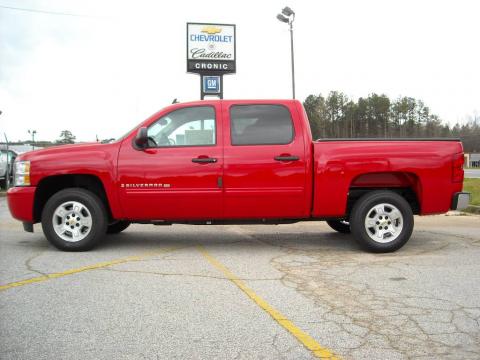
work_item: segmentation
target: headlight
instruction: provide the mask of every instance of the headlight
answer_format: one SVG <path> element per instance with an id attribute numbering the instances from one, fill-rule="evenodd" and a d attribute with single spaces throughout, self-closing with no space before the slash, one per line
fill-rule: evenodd
<path id="1" fill-rule="evenodd" d="M 14 164 L 14 186 L 29 186 L 30 184 L 30 161 L 16 161 Z"/>

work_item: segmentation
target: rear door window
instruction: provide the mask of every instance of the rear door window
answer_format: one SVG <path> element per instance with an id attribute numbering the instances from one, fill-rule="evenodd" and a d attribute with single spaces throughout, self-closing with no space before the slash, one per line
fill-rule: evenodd
<path id="1" fill-rule="evenodd" d="M 231 140 L 232 145 L 282 145 L 291 143 L 293 141 L 294 133 L 293 125 L 290 113 L 288 109 L 281 105 L 235 105 L 230 108 L 230 118 Z"/>

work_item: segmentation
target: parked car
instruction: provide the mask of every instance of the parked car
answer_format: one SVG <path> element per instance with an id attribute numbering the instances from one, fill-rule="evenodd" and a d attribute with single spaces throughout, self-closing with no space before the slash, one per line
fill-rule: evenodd
<path id="1" fill-rule="evenodd" d="M 363 247 L 373 252 L 389 252 L 401 248 L 412 235 L 415 214 L 424 215 L 444 213 L 451 209 L 463 209 L 469 204 L 469 193 L 462 192 L 464 156 L 461 141 L 454 139 L 326 139 L 313 141 L 307 117 L 301 103 L 294 100 L 213 100 L 171 105 L 153 115 L 125 136 L 112 143 L 78 144 L 40 150 L 20 155 L 15 164 L 15 187 L 8 191 L 8 203 L 13 216 L 24 223 L 25 230 L 33 232 L 33 224 L 41 222 L 45 237 L 59 249 L 71 251 L 89 250 L 107 234 L 120 233 L 132 223 L 150 223 L 161 225 L 176 223 L 201 224 L 275 224 L 324 219 L 336 231 L 352 234 Z"/>
<path id="2" fill-rule="evenodd" d="M 6 188 L 7 182 L 7 176 L 11 177 L 9 178 L 11 183 L 13 179 L 13 164 L 15 160 L 18 155 L 16 151 L 10 150 L 0 150 L 0 188 Z M 7 158 L 8 160 L 8 168 L 7 165 Z"/>

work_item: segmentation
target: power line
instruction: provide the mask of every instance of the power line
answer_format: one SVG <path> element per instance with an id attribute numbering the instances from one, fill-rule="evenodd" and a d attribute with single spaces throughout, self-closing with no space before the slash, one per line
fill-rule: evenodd
<path id="1" fill-rule="evenodd" d="M 69 16 L 78 17 L 96 18 L 100 18 L 102 17 L 96 16 L 86 15 L 70 13 L 60 12 L 49 11 L 43 10 L 24 8 L 12 7 L 8 6 L 0 5 L 0 8 L 12 10 L 28 12 L 35 13 L 39 13 L 53 15 Z"/>

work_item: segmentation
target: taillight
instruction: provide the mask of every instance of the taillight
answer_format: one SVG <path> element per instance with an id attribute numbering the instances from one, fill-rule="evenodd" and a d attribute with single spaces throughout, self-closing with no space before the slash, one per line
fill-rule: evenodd
<path id="1" fill-rule="evenodd" d="M 463 182 L 464 178 L 464 172 L 463 168 L 464 162 L 464 154 L 462 153 L 458 153 L 460 154 L 455 154 L 453 157 L 453 163 L 452 181 L 455 182 Z"/>

